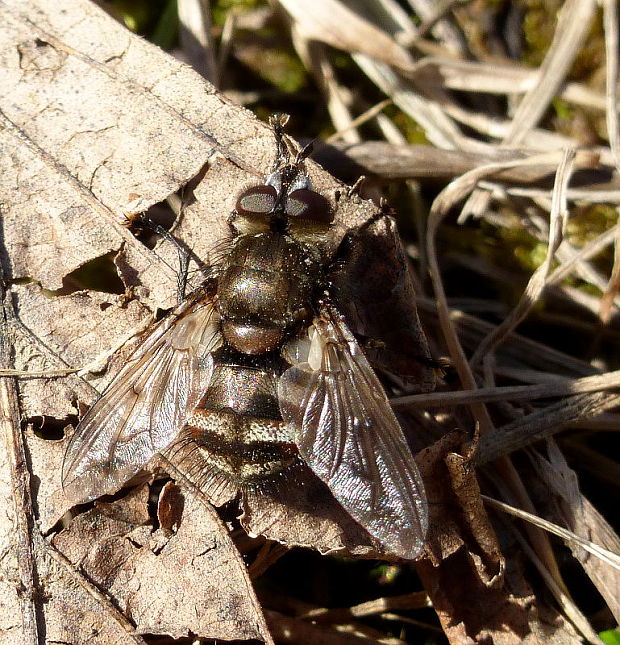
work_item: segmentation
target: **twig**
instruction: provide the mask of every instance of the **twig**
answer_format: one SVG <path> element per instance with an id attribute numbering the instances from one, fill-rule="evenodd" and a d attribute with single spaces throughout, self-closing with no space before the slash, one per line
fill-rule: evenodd
<path id="1" fill-rule="evenodd" d="M 179 19 L 179 31 L 182 47 L 188 61 L 196 71 L 216 85 L 218 84 L 217 70 L 213 42 L 211 35 L 211 24 L 210 13 L 204 3 L 199 0 L 177 0 Z"/>
<path id="2" fill-rule="evenodd" d="M 615 161 L 616 169 L 620 171 L 620 135 L 618 118 L 617 95 L 618 71 L 618 13 L 616 0 L 605 0 L 602 2 L 603 8 L 603 14 L 605 41 L 606 65 L 606 116 L 609 141 L 612 154 Z"/>
<path id="3" fill-rule="evenodd" d="M 386 107 L 392 104 L 392 99 L 385 99 L 364 112 L 352 120 L 350 124 L 344 129 L 336 132 L 325 140 L 325 144 L 331 144 L 341 139 L 342 139 L 344 133 L 350 130 L 357 128 L 376 116 Z"/>
<path id="4" fill-rule="evenodd" d="M 477 464 L 483 464 L 505 455 L 541 439 L 550 436 L 563 429 L 566 424 L 596 415 L 620 405 L 620 395 L 598 392 L 593 394 L 582 394 L 567 398 L 498 428 L 492 432 L 480 438 L 476 460 Z"/>
<path id="5" fill-rule="evenodd" d="M 437 301 L 437 311 L 443 333 L 459 377 L 464 387 L 468 389 L 476 389 L 476 382 L 458 338 L 449 310 L 439 268 L 435 239 L 438 227 L 453 204 L 474 190 L 478 180 L 508 166 L 525 164 L 520 161 L 510 164 L 490 164 L 470 172 L 451 183 L 437 198 L 433 204 L 429 218 L 427 241 L 427 249 L 429 261 L 429 269 Z M 528 525 L 526 529 L 531 540 L 544 562 L 555 585 L 565 588 L 552 548 L 546 535 L 538 529 Z M 504 458 L 499 460 L 497 467 L 501 472 L 503 478 L 518 500 L 520 505 L 533 512 L 534 508 L 527 491 L 513 465 L 509 460 Z M 471 409 L 476 418 L 480 431 L 481 441 L 491 434 L 493 426 L 487 409 L 482 403 L 472 404 Z M 529 159 L 530 163 L 536 160 Z"/>
<path id="6" fill-rule="evenodd" d="M 614 304 L 620 291 L 620 225 L 616 225 L 611 231 L 615 233 L 614 238 L 614 260 L 612 270 L 605 290 L 601 299 L 601 304 L 599 312 L 599 316 L 604 324 L 609 324 L 612 317 L 612 313 Z M 620 210 L 616 207 L 616 212 L 620 215 Z"/>
<path id="7" fill-rule="evenodd" d="M 470 364 L 474 366 L 487 354 L 507 338 L 508 334 L 524 319 L 541 296 L 545 288 L 555 254 L 562 241 L 568 215 L 566 200 L 566 191 L 572 171 L 572 164 L 575 154 L 574 150 L 566 150 L 557 171 L 552 200 L 552 206 L 550 216 L 550 230 L 547 254 L 544 261 L 533 274 L 519 302 L 510 315 L 486 338 L 482 342 L 470 360 Z"/>
<path id="8" fill-rule="evenodd" d="M 42 595 L 37 593 L 37 572 L 35 556 L 35 542 L 33 524 L 34 515 L 30 485 L 30 475 L 28 471 L 24 441 L 20 425 L 20 417 L 16 384 L 12 378 L 2 377 L 0 381 L 0 425 L 6 441 L 6 448 L 10 469 L 15 517 L 15 540 L 17 548 L 16 558 L 19 575 L 19 585 L 18 592 L 20 600 L 24 645 L 37 645 L 44 641 L 40 631 L 36 599 Z M 4 276 L 0 265 L 0 305 L 3 309 L 0 313 L 0 365 L 6 368 L 11 362 L 9 317 L 13 314 L 4 286 Z"/>
<path id="9" fill-rule="evenodd" d="M 592 643 L 601 643 L 600 639 L 591 627 L 587 620 L 579 610 L 568 595 L 566 591 L 550 574 L 544 564 L 521 533 L 514 525 L 508 524 L 509 530 L 511 530 L 525 552 L 537 569 L 566 616 L 581 633 Z"/>
<path id="10" fill-rule="evenodd" d="M 353 633 L 347 633 L 330 627 L 314 625 L 302 619 L 287 616 L 279 612 L 266 609 L 265 614 L 272 634 L 277 642 L 283 644 L 311 643 L 325 645 L 378 645 L 375 638 Z M 395 638 L 388 638 L 380 640 L 387 645 L 406 645 L 405 641 Z"/>
<path id="11" fill-rule="evenodd" d="M 414 592 L 397 596 L 379 598 L 350 607 L 333 609 L 321 608 L 312 609 L 298 616 L 300 618 L 316 620 L 320 622 L 339 623 L 347 622 L 353 619 L 382 613 L 386 611 L 419 609 L 433 606 L 426 592 Z"/>
<path id="12" fill-rule="evenodd" d="M 549 383 L 521 386 L 491 387 L 472 390 L 410 395 L 391 399 L 391 405 L 396 408 L 409 406 L 422 407 L 429 407 L 455 405 L 464 405 L 476 402 L 483 402 L 513 400 L 527 400 L 565 396 L 569 396 L 581 393 L 593 392 L 620 387 L 620 371 L 616 371 L 597 376 L 587 377 L 580 379 L 566 379 L 562 382 L 556 379 Z"/>

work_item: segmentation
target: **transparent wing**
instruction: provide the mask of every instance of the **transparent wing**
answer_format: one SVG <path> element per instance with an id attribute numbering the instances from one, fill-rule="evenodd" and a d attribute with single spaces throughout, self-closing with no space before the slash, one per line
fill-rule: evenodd
<path id="1" fill-rule="evenodd" d="M 426 499 L 420 474 L 381 384 L 340 314 L 329 303 L 322 303 L 319 315 L 310 329 L 310 339 L 286 350 L 288 359 L 301 361 L 284 372 L 279 383 L 279 399 L 282 416 L 294 434 L 296 444 L 303 459 L 320 479 L 326 483 L 335 497 L 350 515 L 391 552 L 404 558 L 413 559 L 420 553 L 424 544 L 428 523 Z"/>
<path id="2" fill-rule="evenodd" d="M 220 344 L 219 323 L 210 294 L 199 299 L 194 299 L 183 304 L 173 313 L 158 324 L 139 346 L 100 398 L 82 419 L 68 445 L 63 463 L 62 478 L 64 491 L 67 497 L 75 503 L 82 503 L 118 489 L 147 463 L 155 453 L 166 447 L 175 437 L 210 379 L 212 368 L 210 353 Z"/>

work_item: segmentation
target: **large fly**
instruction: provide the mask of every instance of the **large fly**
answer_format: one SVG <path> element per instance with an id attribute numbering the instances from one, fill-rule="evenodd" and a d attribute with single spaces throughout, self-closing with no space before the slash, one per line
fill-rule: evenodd
<path id="1" fill-rule="evenodd" d="M 426 500 L 420 474 L 383 388 L 328 289 L 335 258 L 327 256 L 319 242 L 329 231 L 335 214 L 329 201 L 315 190 L 302 168 L 307 149 L 292 159 L 283 136 L 284 119 L 273 118 L 278 151 L 273 171 L 262 184 L 242 191 L 230 220 L 232 242 L 225 258 L 210 271 L 209 278 L 145 337 L 130 359 L 79 424 L 67 447 L 62 476 L 65 494 L 77 504 L 117 490 L 158 453 L 173 454 L 178 459 L 200 456 L 200 488 L 216 506 L 236 493 L 251 488 L 265 489 L 283 481 L 295 483 L 297 471 L 309 469 L 325 484 L 342 507 L 387 551 L 409 560 L 418 556 L 423 548 L 428 522 Z"/>

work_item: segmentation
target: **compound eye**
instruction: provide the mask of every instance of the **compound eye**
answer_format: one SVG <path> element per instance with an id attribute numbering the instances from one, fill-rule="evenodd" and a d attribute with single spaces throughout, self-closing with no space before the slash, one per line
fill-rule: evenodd
<path id="1" fill-rule="evenodd" d="M 298 189 L 289 194 L 286 203 L 286 212 L 289 217 L 299 219 L 309 220 L 320 223 L 331 223 L 333 220 L 333 212 L 328 200 L 317 192 L 307 189 Z"/>
<path id="2" fill-rule="evenodd" d="M 243 191 L 239 196 L 236 203 L 236 211 L 241 215 L 254 215 L 267 214 L 271 213 L 275 205 L 277 196 L 277 191 L 273 186 L 267 185 L 262 185 L 249 188 Z"/>

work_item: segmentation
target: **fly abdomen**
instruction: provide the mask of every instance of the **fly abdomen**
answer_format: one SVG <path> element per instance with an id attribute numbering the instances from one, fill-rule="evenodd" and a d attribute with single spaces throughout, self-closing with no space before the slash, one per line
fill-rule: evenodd
<path id="1" fill-rule="evenodd" d="M 182 460 L 186 472 L 217 504 L 222 490 L 230 496 L 233 491 L 255 487 L 267 488 L 280 480 L 285 472 L 302 464 L 297 449 L 288 430 L 281 417 L 276 396 L 277 379 L 284 366 L 281 358 L 275 354 L 248 356 L 226 347 L 214 354 L 213 374 L 208 388 L 187 421 L 174 450 L 176 460 Z"/>
<path id="2" fill-rule="evenodd" d="M 197 404 L 196 410 L 230 412 L 240 416 L 247 417 L 281 421 L 280 411 L 276 397 L 277 378 L 275 373 L 259 368 L 245 365 L 221 363 L 215 362 L 209 387 Z M 215 357 L 214 360 L 221 360 Z"/>
<path id="3" fill-rule="evenodd" d="M 192 440 L 205 465 L 217 471 L 238 488 L 244 488 L 265 483 L 277 478 L 279 474 L 295 465 L 299 460 L 296 447 L 289 439 L 287 432 L 282 421 L 277 421 L 238 416 L 230 412 L 197 409 L 189 420 L 185 430 L 186 438 Z"/>

